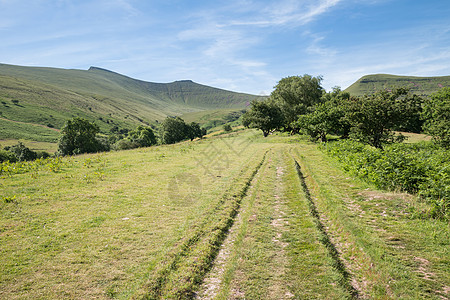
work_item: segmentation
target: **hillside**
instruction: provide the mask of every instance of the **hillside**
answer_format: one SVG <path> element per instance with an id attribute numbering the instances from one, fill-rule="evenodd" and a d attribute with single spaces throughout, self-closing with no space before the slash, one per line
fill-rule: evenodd
<path id="1" fill-rule="evenodd" d="M 237 110 L 244 108 L 247 102 L 259 96 L 233 92 L 198 84 L 189 80 L 177 81 L 170 83 L 155 83 L 138 80 L 110 71 L 99 68 L 92 67 L 88 70 L 81 70 L 35 67 L 26 67 L 0 64 L 0 138 L 21 138 L 37 140 L 41 135 L 43 141 L 55 140 L 55 129 L 60 129 L 68 118 L 79 116 L 96 122 L 104 133 L 114 126 L 132 128 L 139 124 L 149 124 L 162 120 L 169 115 L 181 115 L 187 113 L 208 110 L 226 109 Z M 30 136 L 29 132 L 37 132 Z"/>
<path id="2" fill-rule="evenodd" d="M 372 93 L 378 90 L 389 89 L 396 87 L 405 87 L 410 88 L 413 93 L 420 95 L 428 95 L 438 90 L 443 87 L 450 87 L 450 76 L 430 77 L 396 76 L 398 75 L 380 74 L 368 75 L 362 77 L 346 89 L 346 91 L 355 96 Z"/>

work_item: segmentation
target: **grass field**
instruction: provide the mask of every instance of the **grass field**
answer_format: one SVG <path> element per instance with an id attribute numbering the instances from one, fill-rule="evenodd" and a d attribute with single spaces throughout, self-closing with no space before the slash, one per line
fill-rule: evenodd
<path id="1" fill-rule="evenodd" d="M 42 164 L 20 174 L 4 173 L 0 181 L 0 299 L 66 298 L 169 299 L 349 299 L 353 298 L 382 299 L 444 299 L 450 295 L 449 226 L 445 221 L 410 218 L 411 208 L 426 206 L 412 195 L 381 192 L 344 174 L 335 161 L 328 158 L 316 146 L 298 137 L 275 135 L 265 138 L 257 131 L 243 131 L 185 143 L 101 154 L 76 156 Z"/>

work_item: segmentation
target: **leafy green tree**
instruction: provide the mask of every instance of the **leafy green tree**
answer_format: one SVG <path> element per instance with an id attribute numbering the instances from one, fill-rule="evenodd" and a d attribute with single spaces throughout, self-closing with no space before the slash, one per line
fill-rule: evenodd
<path id="1" fill-rule="evenodd" d="M 291 123 L 298 120 L 299 116 L 308 112 L 308 108 L 322 101 L 320 100 L 324 91 L 321 85 L 322 77 L 313 77 L 309 75 L 304 75 L 302 76 L 292 76 L 281 79 L 275 87 L 275 90 L 271 93 L 270 98 L 276 102 L 280 108 L 283 114 L 283 126 L 285 131 L 292 131 Z"/>
<path id="2" fill-rule="evenodd" d="M 424 108 L 423 115 L 426 121 L 424 126 L 427 133 L 431 134 L 433 136 L 433 140 L 440 145 L 446 148 L 450 148 L 450 87 L 440 89 L 438 92 L 431 95 L 424 104 Z"/>
<path id="3" fill-rule="evenodd" d="M 401 121 L 393 127 L 393 129 L 399 131 L 419 133 L 422 132 L 423 121 L 422 116 L 422 110 L 424 99 L 416 94 L 411 93 L 409 89 L 405 88 L 397 88 L 392 91 L 391 96 L 393 102 L 399 112 L 401 112 Z"/>
<path id="4" fill-rule="evenodd" d="M 204 135 L 204 131 L 200 126 L 200 124 L 195 122 L 191 122 L 188 126 L 187 131 L 188 136 L 187 136 L 191 141 L 196 138 L 202 138 Z"/>
<path id="5" fill-rule="evenodd" d="M 104 151 L 108 150 L 108 146 L 97 139 L 97 135 L 99 132 L 99 127 L 94 123 L 92 123 L 85 119 L 76 117 L 67 121 L 61 132 L 61 136 L 58 145 L 58 152 L 62 155 L 71 155 L 83 153 L 90 153 Z"/>
<path id="6" fill-rule="evenodd" d="M 171 144 L 187 139 L 189 136 L 189 127 L 184 120 L 178 117 L 167 117 L 162 124 L 162 142 L 165 144 Z"/>
<path id="7" fill-rule="evenodd" d="M 319 139 L 322 141 L 327 141 L 326 134 L 332 134 L 339 135 L 343 137 L 347 137 L 350 131 L 350 124 L 345 118 L 346 105 L 350 99 L 350 94 L 345 92 L 341 91 L 339 87 L 334 87 L 332 92 L 324 94 L 320 103 L 308 108 L 308 113 L 306 114 L 300 115 L 298 120 L 291 124 L 293 128 L 305 134 L 310 136 L 311 139 L 315 141 Z"/>
<path id="8" fill-rule="evenodd" d="M 402 136 L 396 136 L 393 129 L 401 125 L 404 119 L 407 115 L 407 112 L 402 111 L 399 104 L 402 100 L 403 92 L 395 91 L 391 92 L 385 91 L 380 91 L 374 94 L 351 98 L 348 103 L 346 109 L 346 118 L 351 126 L 350 138 L 366 143 L 377 148 L 382 148 L 383 143 L 391 143 L 401 141 L 405 138 Z"/>
<path id="9" fill-rule="evenodd" d="M 137 147 L 148 147 L 156 144 L 157 142 L 156 137 L 151 127 L 139 125 L 136 129 L 129 132 L 128 134 L 128 138 L 129 140 L 137 145 Z"/>
<path id="10" fill-rule="evenodd" d="M 270 132 L 280 128 L 283 124 L 283 115 L 281 110 L 277 104 L 271 99 L 267 99 L 263 101 L 252 100 L 250 108 L 243 116 L 243 120 L 242 122 L 245 127 L 261 129 L 265 138 Z"/>
<path id="11" fill-rule="evenodd" d="M 229 132 L 232 131 L 232 128 L 230 124 L 224 124 L 223 129 L 225 132 Z"/>
<path id="12" fill-rule="evenodd" d="M 12 162 L 16 162 L 17 161 L 17 157 L 13 153 L 9 151 L 4 149 L 0 149 L 0 163 L 6 161 Z"/>
<path id="13" fill-rule="evenodd" d="M 318 104 L 313 108 L 311 113 L 300 115 L 299 119 L 295 122 L 293 122 L 293 127 L 298 128 L 300 132 L 310 136 L 313 141 L 317 141 L 319 139 L 323 142 L 327 142 L 327 135 L 337 128 L 339 125 L 338 123 L 340 118 L 339 113 L 340 111 L 334 106 L 330 105 L 331 101 L 327 103 L 322 103 Z"/>

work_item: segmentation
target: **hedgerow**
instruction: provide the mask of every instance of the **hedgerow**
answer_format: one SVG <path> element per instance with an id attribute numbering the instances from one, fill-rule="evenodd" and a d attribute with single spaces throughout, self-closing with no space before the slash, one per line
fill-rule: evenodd
<path id="1" fill-rule="evenodd" d="M 403 191 L 418 195 L 432 204 L 431 217 L 448 217 L 450 210 L 450 151 L 436 146 L 430 143 L 404 144 L 393 144 L 380 149 L 349 140 L 343 140 L 322 145 L 322 149 L 331 156 L 336 157 L 346 171 L 353 175 L 372 183 L 379 188 L 394 191 Z"/>

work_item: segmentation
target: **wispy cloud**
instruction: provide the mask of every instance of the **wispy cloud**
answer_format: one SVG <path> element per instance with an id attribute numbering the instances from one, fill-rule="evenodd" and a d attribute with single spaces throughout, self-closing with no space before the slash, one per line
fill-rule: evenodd
<path id="1" fill-rule="evenodd" d="M 269 93 L 278 80 L 286 76 L 307 74 L 323 76 L 326 89 L 336 85 L 347 87 L 359 77 L 371 73 L 387 73 L 419 75 L 450 75 L 450 25 L 448 17 L 450 8 L 441 0 L 413 1 L 406 8 L 404 2 L 388 0 L 262 0 L 194 1 L 171 0 L 167 1 L 107 0 L 57 0 L 53 1 L 35 0 L 0 0 L 0 59 L 5 63 L 76 68 L 86 68 L 93 64 L 145 80 L 164 82 L 182 79 L 191 79 L 202 83 L 239 91 L 257 93 Z"/>
<path id="2" fill-rule="evenodd" d="M 332 0 L 310 1 L 301 1 L 286 0 L 282 1 L 277 1 L 259 8 L 259 10 L 248 20 L 243 21 L 242 19 L 230 21 L 229 25 L 240 26 L 262 26 L 262 27 L 287 25 L 298 26 L 304 25 L 312 21 L 319 16 L 335 6 L 343 0 Z"/>

